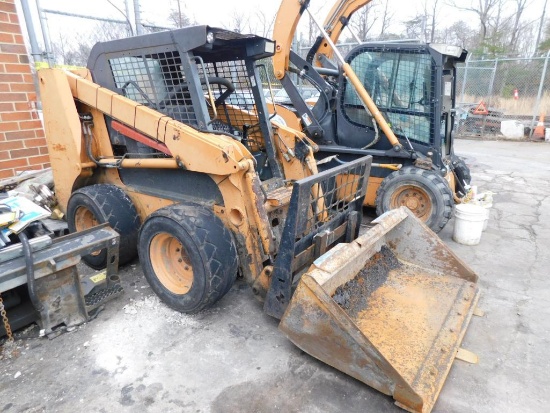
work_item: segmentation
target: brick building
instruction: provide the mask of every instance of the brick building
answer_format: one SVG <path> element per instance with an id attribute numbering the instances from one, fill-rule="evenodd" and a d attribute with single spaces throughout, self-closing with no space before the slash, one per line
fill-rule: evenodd
<path id="1" fill-rule="evenodd" d="M 34 80 L 15 5 L 15 0 L 0 0 L 0 179 L 13 176 L 19 171 L 50 167 L 44 131 L 36 109 L 37 99 Z"/>

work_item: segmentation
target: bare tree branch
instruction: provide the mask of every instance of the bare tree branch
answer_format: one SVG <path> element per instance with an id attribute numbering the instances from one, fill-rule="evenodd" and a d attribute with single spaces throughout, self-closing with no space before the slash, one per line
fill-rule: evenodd
<path id="1" fill-rule="evenodd" d="M 118 7 L 110 0 L 107 0 L 108 3 L 123 15 L 128 25 L 128 29 L 130 36 L 134 36 L 134 32 L 132 26 L 132 25 L 129 19 L 129 16 Z"/>

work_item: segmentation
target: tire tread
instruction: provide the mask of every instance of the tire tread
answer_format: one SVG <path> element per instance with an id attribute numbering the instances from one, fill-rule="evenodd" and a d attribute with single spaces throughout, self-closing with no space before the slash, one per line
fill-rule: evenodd
<path id="1" fill-rule="evenodd" d="M 177 222 L 193 235 L 200 253 L 205 260 L 204 263 L 207 268 L 206 275 L 206 295 L 197 307 L 187 312 L 196 313 L 212 305 L 228 292 L 236 279 L 238 262 L 236 247 L 231 233 L 222 222 L 212 211 L 200 206 L 185 204 L 176 204 L 156 211 L 149 217 L 162 216 Z M 174 308 L 180 311 L 182 309 Z"/>
<path id="2" fill-rule="evenodd" d="M 420 176 L 429 181 L 432 185 L 434 190 L 440 195 L 443 202 L 443 210 L 436 221 L 429 226 L 437 233 L 442 230 L 448 222 L 452 216 L 453 206 L 453 198 L 451 190 L 446 180 L 435 172 L 423 169 L 413 166 L 407 166 L 388 175 L 382 182 L 377 191 L 377 196 L 376 211 L 377 215 L 381 215 L 385 212 L 383 202 L 383 197 L 388 188 L 397 180 L 406 179 L 407 176 L 416 177 Z"/>
<path id="3" fill-rule="evenodd" d="M 95 184 L 89 186 L 83 187 L 73 192 L 69 201 L 67 211 L 69 215 L 74 205 L 74 203 L 87 198 L 98 208 L 102 215 L 101 217 L 95 217 L 101 222 L 108 222 L 113 229 L 120 234 L 119 251 L 119 264 L 122 265 L 134 259 L 137 255 L 137 235 L 140 225 L 140 218 L 132 201 L 126 193 L 120 188 L 110 184 Z M 91 263 L 89 258 L 84 257 L 85 261 L 94 268 L 99 269 L 104 267 L 106 263 L 99 265 Z M 75 228 L 73 222 L 69 222 L 70 232 L 74 232 Z M 69 216 L 67 220 L 73 219 Z"/>

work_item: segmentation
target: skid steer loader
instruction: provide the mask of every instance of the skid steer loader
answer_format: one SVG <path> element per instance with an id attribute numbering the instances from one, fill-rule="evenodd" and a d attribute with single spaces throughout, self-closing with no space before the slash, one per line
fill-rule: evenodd
<path id="1" fill-rule="evenodd" d="M 452 215 L 453 201 L 458 202 L 467 194 L 471 178 L 468 166 L 454 153 L 453 142 L 456 72 L 455 64 L 466 61 L 467 52 L 460 47 L 411 41 L 400 41 L 360 43 L 349 51 L 344 58 L 334 46 L 353 14 L 372 0 L 337 0 L 325 21 L 318 38 L 305 59 L 290 49 L 298 21 L 308 9 L 309 1 L 282 0 L 274 28 L 274 37 L 277 43 L 277 52 L 273 58 L 275 75 L 286 90 L 293 105 L 293 114 L 284 109 L 276 109 L 288 124 L 301 129 L 320 146 L 316 156 L 322 169 L 363 156 L 372 155 L 374 159 L 365 205 L 375 207 L 378 215 L 400 206 L 407 206 L 435 232 L 440 232 Z M 321 94 L 314 107 L 307 105 L 300 93 L 300 88 L 315 86 Z"/>
<path id="2" fill-rule="evenodd" d="M 478 297 L 477 278 L 427 227 L 403 209 L 380 218 L 373 230 L 358 238 L 371 161 L 369 155 L 318 173 L 313 154 L 317 147 L 303 133 L 278 124 L 271 124 L 259 74 L 266 68 L 258 60 L 272 56 L 276 45 L 268 39 L 205 26 L 198 26 L 96 44 L 91 52 L 87 70 L 69 72 L 54 68 L 38 71 L 47 138 L 58 198 L 73 232 L 107 222 L 120 233 L 120 264 L 139 256 L 143 271 L 154 292 L 169 306 L 180 312 L 194 313 L 212 305 L 229 291 L 239 272 L 262 302 L 266 313 L 281 320 L 281 327 L 300 348 L 393 397 L 409 411 L 426 412 L 433 406 L 468 325 Z M 407 316 L 408 329 L 403 330 L 403 343 L 410 343 L 412 334 L 422 334 L 409 349 L 401 346 L 397 320 L 391 326 L 392 343 L 380 339 L 393 316 Z M 108 264 L 108 255 L 99 249 L 84 259 L 97 269 Z M 351 286 L 361 276 L 372 288 L 357 295 Z M 387 271 L 382 276 L 369 274 L 368 263 L 373 259 Z M 254 106 L 241 106 L 237 96 L 254 96 Z M 434 354 L 433 345 L 444 347 Z"/>

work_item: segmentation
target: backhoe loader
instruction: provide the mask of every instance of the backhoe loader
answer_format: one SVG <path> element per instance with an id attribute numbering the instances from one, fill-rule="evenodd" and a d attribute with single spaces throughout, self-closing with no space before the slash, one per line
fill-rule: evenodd
<path id="1" fill-rule="evenodd" d="M 304 59 L 290 49 L 300 16 L 308 9 L 309 1 L 283 0 L 273 29 L 278 51 L 273 58 L 274 72 L 289 95 L 295 114 L 283 109 L 276 110 L 287 122 L 302 130 L 320 146 L 316 155 L 321 169 L 370 154 L 374 158 L 365 205 L 375 207 L 378 215 L 400 206 L 407 206 L 435 232 L 439 232 L 451 218 L 453 202 L 459 202 L 467 193 L 471 178 L 469 170 L 464 161 L 454 154 L 453 139 L 456 73 L 455 64 L 466 60 L 467 52 L 460 47 L 407 41 L 361 43 L 352 49 L 344 58 L 334 46 L 353 14 L 371 0 L 337 0 L 321 28 L 322 32 Z M 305 103 L 298 91 L 304 85 L 317 87 L 321 96 L 313 108 Z"/>
<path id="2" fill-rule="evenodd" d="M 168 306 L 180 312 L 194 313 L 211 306 L 228 291 L 239 273 L 262 302 L 266 313 L 281 320 L 281 327 L 296 344 L 314 356 L 393 397 L 408 411 L 428 412 L 434 404 L 462 340 L 478 299 L 477 276 L 426 227 L 404 208 L 383 215 L 367 233 L 358 238 L 372 157 L 365 156 L 319 173 L 314 157 L 316 146 L 304 133 L 271 121 L 259 74 L 266 69 L 259 60 L 271 57 L 275 51 L 274 41 L 206 26 L 198 26 L 95 44 L 85 70 L 42 69 L 38 73 L 48 145 L 58 199 L 72 231 L 81 231 L 105 222 L 120 233 L 120 264 L 128 262 L 137 255 L 151 288 Z M 109 256 L 100 249 L 84 258 L 91 267 L 100 268 L 108 264 Z M 254 107 L 240 105 L 238 96 L 254 96 Z"/>

